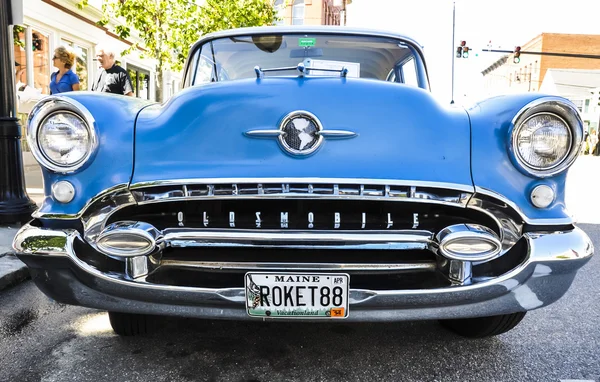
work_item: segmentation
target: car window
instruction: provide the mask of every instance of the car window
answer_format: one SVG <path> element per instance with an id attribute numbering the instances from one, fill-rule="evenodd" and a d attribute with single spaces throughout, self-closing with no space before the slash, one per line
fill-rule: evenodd
<path id="1" fill-rule="evenodd" d="M 339 35 L 313 35 L 285 34 L 278 35 L 238 36 L 213 40 L 202 45 L 196 64 L 193 85 L 201 85 L 209 82 L 242 79 L 256 77 L 255 66 L 265 69 L 292 68 L 287 70 L 268 71 L 265 76 L 295 76 L 294 68 L 300 63 L 309 69 L 307 73 L 312 76 L 339 76 L 339 70 L 345 67 L 348 71 L 347 77 L 372 79 L 384 81 L 405 82 L 416 87 L 428 81 L 419 81 L 419 73 L 416 66 L 417 62 L 421 63 L 419 54 L 408 44 L 396 39 L 379 37 Z M 403 70 L 409 72 L 400 78 L 396 78 L 395 69 L 403 62 Z"/>
<path id="2" fill-rule="evenodd" d="M 408 85 L 417 87 L 419 86 L 417 69 L 415 65 L 415 61 L 412 57 L 409 60 L 403 63 L 401 68 L 403 80 L 403 84 L 404 83 Z"/>

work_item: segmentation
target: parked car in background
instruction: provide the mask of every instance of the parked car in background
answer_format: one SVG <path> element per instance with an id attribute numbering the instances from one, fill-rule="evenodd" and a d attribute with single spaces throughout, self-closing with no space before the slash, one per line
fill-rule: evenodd
<path id="1" fill-rule="evenodd" d="M 225 31 L 205 36 L 191 48 L 184 72 L 184 90 L 161 105 L 131 98 L 81 92 L 42 99 L 31 112 L 27 129 L 29 145 L 43 169 L 46 200 L 15 238 L 13 247 L 28 266 L 39 289 L 57 301 L 107 310 L 114 330 L 123 336 L 145 333 L 152 315 L 174 315 L 215 319 L 345 321 L 384 321 L 437 319 L 456 333 L 471 337 L 498 335 L 516 326 L 528 311 L 553 303 L 567 291 L 577 271 L 594 254 L 590 239 L 575 225 L 564 204 L 565 176 L 581 150 L 582 123 L 576 108 L 566 99 L 534 93 L 488 98 L 467 109 L 438 103 L 430 94 L 426 63 L 420 45 L 408 37 L 382 32 L 329 27 L 268 27 Z"/>

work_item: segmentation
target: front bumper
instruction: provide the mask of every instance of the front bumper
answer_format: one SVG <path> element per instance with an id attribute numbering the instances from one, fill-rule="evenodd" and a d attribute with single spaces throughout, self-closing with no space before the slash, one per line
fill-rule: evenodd
<path id="1" fill-rule="evenodd" d="M 504 275 L 469 285 L 462 285 L 433 289 L 403 290 L 381 290 L 349 289 L 349 321 L 388 321 L 459 318 L 498 315 L 530 310 L 549 305 L 557 300 L 569 289 L 577 271 L 593 256 L 593 246 L 587 235 L 577 227 L 568 231 L 524 234 L 527 245 L 526 260 L 520 265 Z M 13 245 L 20 259 L 27 264 L 38 287 L 47 295 L 60 302 L 106 310 L 123 312 L 225 319 L 253 319 L 247 315 L 245 307 L 245 291 L 243 286 L 232 288 L 206 288 L 160 285 L 148 283 L 143 280 L 132 280 L 108 272 L 104 273 L 83 261 L 75 254 L 74 243 L 81 239 L 76 230 L 52 230 L 26 225 L 16 235 Z"/>

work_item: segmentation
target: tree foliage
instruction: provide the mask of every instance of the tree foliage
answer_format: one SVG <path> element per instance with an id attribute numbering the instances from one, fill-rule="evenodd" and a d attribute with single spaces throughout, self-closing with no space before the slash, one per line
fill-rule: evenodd
<path id="1" fill-rule="evenodd" d="M 160 85 L 164 70 L 180 71 L 190 48 L 195 41 L 203 34 L 230 28 L 270 25 L 276 20 L 273 0 L 205 0 L 203 5 L 199 6 L 197 0 L 104 0 L 102 4 L 103 18 L 97 23 L 103 26 L 109 26 L 110 20 L 118 20 L 113 33 L 124 39 L 129 39 L 134 32 L 143 42 L 143 48 L 134 43 L 124 54 L 140 48 L 142 57 L 156 59 L 158 83 Z M 80 8 L 87 6 L 87 0 L 83 0 L 78 3 Z"/>
<path id="2" fill-rule="evenodd" d="M 209 33 L 221 30 L 244 27 L 271 25 L 276 21 L 276 15 L 274 9 L 274 1 L 266 0 L 206 0 L 205 5 L 202 7 L 200 15 L 200 23 L 203 33 Z"/>

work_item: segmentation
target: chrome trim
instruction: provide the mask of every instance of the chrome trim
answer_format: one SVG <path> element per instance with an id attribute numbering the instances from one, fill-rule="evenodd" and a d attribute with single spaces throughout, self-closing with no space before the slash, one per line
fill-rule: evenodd
<path id="1" fill-rule="evenodd" d="M 287 198 L 308 199 L 332 199 L 387 200 L 432 203 L 460 207 L 466 207 L 471 194 L 457 190 L 451 190 L 457 193 L 452 196 L 440 196 L 435 194 L 435 190 L 417 191 L 417 187 L 411 185 L 411 191 L 407 185 L 398 186 L 387 184 L 352 184 L 348 182 L 341 182 L 337 184 L 319 182 L 315 183 L 258 183 L 250 181 L 249 182 L 204 184 L 197 183 L 157 185 L 152 182 L 132 186 L 132 193 L 139 205 L 168 201 L 182 201 L 204 199 L 208 198 L 221 199 L 229 198 L 244 199 L 264 198 L 269 199 Z M 163 190 L 152 193 L 152 187 L 166 187 L 168 186 L 174 187 L 170 190 Z M 412 199 L 409 195 L 413 195 Z"/>
<path id="2" fill-rule="evenodd" d="M 92 157 L 97 151 L 99 142 L 97 128 L 95 120 L 89 111 L 79 102 L 63 96 L 48 96 L 41 99 L 33 108 L 28 118 L 27 127 L 27 140 L 32 153 L 36 160 L 44 167 L 54 172 L 61 173 L 71 173 L 76 171 L 90 161 Z M 65 166 L 59 165 L 53 162 L 44 155 L 43 150 L 39 147 L 38 138 L 39 128 L 50 115 L 62 112 L 74 114 L 82 120 L 88 131 L 90 141 L 88 153 L 79 161 L 73 165 Z"/>
<path id="3" fill-rule="evenodd" d="M 498 256 L 502 250 L 502 245 L 497 235 L 489 228 L 481 225 L 471 224 L 456 224 L 443 229 L 436 235 L 436 239 L 439 244 L 439 253 L 443 256 L 449 259 L 465 262 L 478 261 L 487 261 Z M 447 248 L 454 243 L 464 241 L 473 240 L 487 244 L 492 247 L 488 250 L 472 253 L 461 253 Z"/>
<path id="4" fill-rule="evenodd" d="M 106 227 L 102 231 L 95 240 L 97 249 L 104 254 L 121 258 L 130 258 L 147 255 L 153 252 L 162 242 L 162 234 L 153 226 L 145 222 L 127 221 L 122 221 L 113 223 Z M 106 243 L 111 238 L 120 236 L 124 237 L 131 236 L 136 236 L 144 239 L 147 243 L 146 247 L 131 250 L 121 249 L 114 245 L 107 245 Z"/>
<path id="5" fill-rule="evenodd" d="M 244 133 L 245 135 L 255 137 L 267 137 L 265 138 L 278 137 L 282 135 L 283 135 L 283 131 L 279 130 L 253 130 L 245 132 Z"/>
<path id="6" fill-rule="evenodd" d="M 125 259 L 125 275 L 130 279 L 138 279 L 148 275 L 150 273 L 157 269 L 161 266 L 161 255 L 159 251 L 153 254 L 148 256 L 144 256 L 130 257 Z"/>
<path id="7" fill-rule="evenodd" d="M 128 190 L 128 184 L 122 183 L 109 188 L 102 191 L 88 201 L 80 211 L 74 214 L 60 214 L 49 212 L 40 212 L 39 208 L 32 214 L 32 218 L 49 219 L 70 220 L 79 219 L 86 213 L 89 208 L 97 202 L 107 197 L 113 197 L 113 194 L 120 192 L 118 191 Z"/>
<path id="8" fill-rule="evenodd" d="M 472 262 L 468 261 L 450 260 L 447 265 L 448 279 L 456 285 L 463 285 L 470 284 L 472 280 Z"/>
<path id="9" fill-rule="evenodd" d="M 297 66 L 272 68 L 266 68 L 264 69 L 259 66 L 255 66 L 254 69 L 257 79 L 261 79 L 264 78 L 264 74 L 269 72 L 284 71 L 292 71 L 290 70 L 298 71 L 300 77 L 304 76 L 308 71 L 315 70 L 321 71 L 336 72 L 340 73 L 340 77 L 346 77 L 349 70 L 345 67 L 339 69 L 318 68 L 306 67 L 301 61 Z"/>
<path id="10" fill-rule="evenodd" d="M 523 226 L 521 222 L 515 221 L 506 211 L 507 207 L 506 204 L 498 204 L 498 199 L 487 200 L 489 199 L 483 199 L 479 196 L 476 193 L 469 201 L 467 208 L 473 209 L 486 214 L 492 219 L 493 219 L 499 229 L 499 238 L 502 244 L 502 249 L 498 257 L 506 252 L 521 238 Z M 512 212 L 516 214 L 516 210 Z"/>
<path id="11" fill-rule="evenodd" d="M 349 138 L 354 137 L 358 135 L 357 133 L 351 131 L 339 130 L 325 130 L 318 132 L 315 134 L 328 138 L 332 139 L 339 138 Z"/>
<path id="12" fill-rule="evenodd" d="M 509 136 L 509 143 L 508 147 L 510 156 L 513 162 L 517 168 L 526 174 L 541 178 L 553 176 L 558 174 L 566 170 L 572 165 L 579 155 L 581 146 L 583 142 L 583 124 L 579 112 L 575 106 L 562 98 L 549 96 L 537 99 L 529 103 L 518 111 L 512 121 L 508 132 Z M 569 129 L 571 134 L 571 144 L 567 156 L 559 163 L 549 168 L 545 169 L 536 168 L 528 164 L 520 156 L 516 148 L 517 142 L 517 137 L 523 123 L 527 120 L 539 114 L 551 114 L 562 120 Z M 545 110 L 535 114 L 535 108 L 546 106 L 558 108 L 563 114 Z M 521 122 L 522 117 L 526 120 Z M 569 119 L 568 123 L 565 118 Z"/>
<path id="13" fill-rule="evenodd" d="M 191 261 L 163 260 L 160 266 L 171 267 L 200 269 L 217 272 L 240 271 L 276 271 L 281 272 L 294 271 L 350 271 L 367 274 L 385 272 L 402 272 L 435 271 L 437 266 L 435 262 L 395 263 L 305 263 L 277 262 L 234 262 L 212 261 Z"/>
<path id="14" fill-rule="evenodd" d="M 561 297 L 569 288 L 578 269 L 587 263 L 593 254 L 593 246 L 588 236 L 579 227 L 565 232 L 525 234 L 528 246 L 526 258 L 522 264 L 499 277 L 477 280 L 470 284 L 431 289 L 402 290 L 371 290 L 350 288 L 349 301 L 353 313 L 349 318 L 354 321 L 390 321 L 414 319 L 459 318 L 496 315 L 535 309 L 551 304 Z M 67 245 L 61 254 L 71 262 L 71 268 L 51 269 L 41 272 L 36 282 L 43 286 L 53 286 L 43 290 L 53 298 L 87 306 L 108 310 L 124 309 L 130 313 L 164 314 L 168 313 L 196 317 L 248 319 L 244 306 L 245 294 L 243 286 L 227 288 L 208 288 L 150 284 L 144 276 L 133 280 L 116 273 L 104 273 L 76 257 L 72 245 Z M 13 243 L 14 249 L 22 247 L 20 238 L 30 236 L 26 231 L 39 228 L 26 225 L 21 228 Z M 70 241 L 79 239 L 77 232 L 70 233 L 44 229 L 46 237 L 67 235 Z M 38 261 L 48 256 L 30 247 L 29 256 L 20 257 L 27 262 L 32 255 Z"/>
<path id="15" fill-rule="evenodd" d="M 403 230 L 392 233 L 388 231 L 370 231 L 366 233 L 358 231 L 335 231 L 261 230 L 257 231 L 233 229 L 220 230 L 216 229 L 203 229 L 169 228 L 162 231 L 165 243 L 172 247 L 266 247 L 332 249 L 336 248 L 353 249 L 383 249 L 388 250 L 429 249 L 433 244 L 433 233 L 422 230 Z"/>
<path id="16" fill-rule="evenodd" d="M 297 110 L 287 114 L 281 121 L 277 130 L 251 130 L 243 133 L 249 137 L 257 137 L 264 138 L 277 137 L 280 146 L 287 152 L 294 155 L 298 155 L 302 156 L 314 153 L 322 144 L 325 137 L 336 138 L 351 138 L 357 136 L 357 133 L 341 130 L 324 130 L 321 122 L 314 114 L 304 110 Z M 293 119 L 297 117 L 303 117 L 312 120 L 317 130 L 315 133 L 317 140 L 311 148 L 304 150 L 297 150 L 289 146 L 285 139 L 286 134 L 284 131 L 285 126 Z"/>
<path id="17" fill-rule="evenodd" d="M 476 186 L 475 189 L 475 193 L 471 199 L 477 199 L 477 194 L 481 194 L 498 200 L 505 204 L 515 211 L 525 223 L 533 225 L 567 225 L 576 223 L 572 217 L 559 218 L 551 219 L 531 219 L 527 217 L 524 213 L 516 204 L 497 192 L 480 187 Z"/>
<path id="18" fill-rule="evenodd" d="M 146 181 L 131 184 L 130 189 L 135 190 L 139 188 L 158 186 L 178 185 L 185 184 L 189 185 L 200 184 L 257 184 L 269 183 L 276 184 L 328 184 L 379 185 L 383 186 L 387 185 L 396 186 L 417 186 L 425 188 L 434 188 L 461 191 L 472 193 L 476 190 L 472 184 L 461 184 L 441 182 L 406 180 L 388 179 L 350 178 L 345 178 L 293 177 L 253 178 L 247 178 L 239 177 L 237 178 L 209 178 L 181 179 Z"/>
<path id="19" fill-rule="evenodd" d="M 86 210 L 85 214 L 81 217 L 84 229 L 84 239 L 93 246 L 97 236 L 102 232 L 109 217 L 120 209 L 137 204 L 132 194 L 126 189 L 120 189 L 114 194 L 99 198 L 93 203 L 94 209 Z"/>
<path id="20" fill-rule="evenodd" d="M 12 246 L 15 251 L 20 254 L 34 254 L 48 256 L 66 256 L 72 249 L 72 242 L 74 237 L 78 237 L 79 233 L 75 230 L 68 229 L 62 230 L 54 230 L 36 227 L 29 224 L 25 224 L 20 229 L 15 236 L 13 240 Z"/>

